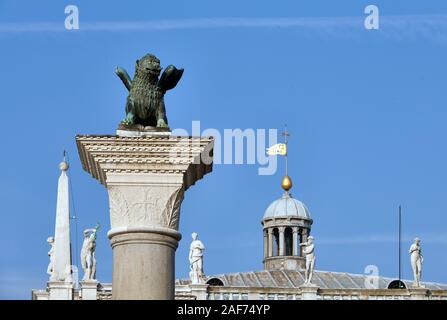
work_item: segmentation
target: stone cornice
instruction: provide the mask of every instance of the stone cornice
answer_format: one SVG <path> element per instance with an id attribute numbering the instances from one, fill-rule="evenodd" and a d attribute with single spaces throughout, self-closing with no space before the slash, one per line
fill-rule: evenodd
<path id="1" fill-rule="evenodd" d="M 124 137 L 113 135 L 77 135 L 76 140 L 81 161 L 84 169 L 103 184 L 107 186 L 107 173 L 122 173 L 180 174 L 184 175 L 185 190 L 197 180 L 202 178 L 206 174 L 212 171 L 212 155 L 214 142 L 212 137 L 157 136 L 133 137 Z"/>

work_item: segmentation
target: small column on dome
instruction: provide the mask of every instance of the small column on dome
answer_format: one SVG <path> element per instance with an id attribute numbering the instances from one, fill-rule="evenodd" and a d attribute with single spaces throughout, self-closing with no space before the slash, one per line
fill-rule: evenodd
<path id="1" fill-rule="evenodd" d="M 274 245 L 273 236 L 273 230 L 274 229 L 270 228 L 268 230 L 268 257 L 272 257 L 273 255 L 273 249 Z"/>
<path id="2" fill-rule="evenodd" d="M 279 232 L 279 254 L 280 256 L 284 256 L 285 254 L 285 236 L 284 238 L 285 227 L 280 227 L 278 228 Z"/>
<path id="3" fill-rule="evenodd" d="M 299 255 L 298 244 L 298 227 L 294 227 L 292 228 L 293 232 L 293 250 L 292 254 L 295 256 L 297 256 Z"/>

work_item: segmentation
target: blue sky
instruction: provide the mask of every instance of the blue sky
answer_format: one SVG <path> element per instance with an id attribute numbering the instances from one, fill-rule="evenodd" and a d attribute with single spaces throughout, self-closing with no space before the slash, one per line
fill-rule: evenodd
<path id="1" fill-rule="evenodd" d="M 314 220 L 312 232 L 317 244 L 317 269 L 361 273 L 368 264 L 378 265 L 381 276 L 397 276 L 397 206 L 402 203 L 404 241 L 403 276 L 411 279 L 411 269 L 406 251 L 413 237 L 421 236 L 425 259 L 423 280 L 447 283 L 447 226 L 446 116 L 445 75 L 447 71 L 447 3 L 443 1 L 232 1 L 130 1 L 125 4 L 106 1 L 78 1 L 65 3 L 60 1 L 0 1 L 1 96 L 3 115 L 1 147 L 0 210 L 2 217 L 0 272 L 0 299 L 29 299 L 31 288 L 44 288 L 47 280 L 47 238 L 54 230 L 58 167 L 64 147 L 68 151 L 80 242 L 82 230 L 99 222 L 104 226 L 99 235 L 97 251 L 99 281 L 111 282 L 112 251 L 105 233 L 109 227 L 107 192 L 103 187 L 81 169 L 74 138 L 76 134 L 112 134 L 124 115 L 125 89 L 114 73 L 114 65 L 120 65 L 133 74 L 134 60 L 148 52 L 156 53 L 164 67 L 171 63 L 185 68 L 185 73 L 177 88 L 167 94 L 166 101 L 171 128 L 191 128 L 191 121 L 200 119 L 202 128 L 279 128 L 286 122 L 292 135 L 289 146 L 291 175 L 294 182 L 293 195 L 308 205 Z M 206 246 L 205 273 L 211 274 L 262 269 L 262 236 L 260 220 L 269 203 L 281 195 L 280 183 L 283 166 L 281 161 L 278 173 L 272 176 L 259 176 L 257 165 L 216 165 L 213 172 L 188 190 L 182 208 L 180 230 L 184 236 L 176 254 L 176 277 L 186 277 L 188 270 L 187 256 L 191 232 L 196 231 Z M 381 13 L 381 30 L 369 31 L 363 27 L 364 7 L 372 3 L 378 5 Z M 75 3 L 80 9 L 80 31 L 64 31 L 64 7 Z"/>

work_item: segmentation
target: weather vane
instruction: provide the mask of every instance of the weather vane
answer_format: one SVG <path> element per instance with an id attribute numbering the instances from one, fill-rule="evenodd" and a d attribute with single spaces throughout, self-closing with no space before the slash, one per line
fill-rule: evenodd
<path id="1" fill-rule="evenodd" d="M 288 138 L 290 134 L 287 129 L 287 125 L 285 125 L 285 128 L 283 133 L 281 134 L 284 138 L 284 143 L 278 143 L 268 148 L 267 149 L 267 154 L 271 156 L 276 155 L 281 155 L 285 156 L 285 175 L 282 181 L 281 185 L 283 189 L 287 192 L 292 188 L 292 181 L 290 177 L 288 175 L 288 154 L 287 150 Z"/>
<path id="2" fill-rule="evenodd" d="M 287 151 L 288 138 L 290 135 L 290 134 L 287 129 L 287 125 L 286 124 L 283 132 L 282 135 L 284 137 L 285 155 L 284 153 L 285 159 L 285 175 L 288 176 L 288 149 Z"/>

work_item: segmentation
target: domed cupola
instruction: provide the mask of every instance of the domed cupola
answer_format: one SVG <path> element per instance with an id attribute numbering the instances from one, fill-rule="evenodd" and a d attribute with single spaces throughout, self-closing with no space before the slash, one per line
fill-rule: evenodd
<path id="1" fill-rule="evenodd" d="M 303 257 L 302 250 L 299 244 L 306 241 L 310 233 L 312 221 L 309 210 L 302 202 L 292 197 L 290 190 L 292 187 L 292 180 L 287 174 L 283 179 L 281 186 L 285 191 L 281 198 L 272 202 L 268 207 L 264 214 L 262 221 L 264 238 L 264 269 L 268 270 L 283 269 L 290 270 L 305 269 L 305 258 Z"/>
<path id="2" fill-rule="evenodd" d="M 263 220 L 277 218 L 285 218 L 290 217 L 299 218 L 310 219 L 310 214 L 306 206 L 302 202 L 298 200 L 293 198 L 289 192 L 285 192 L 280 199 L 273 201 L 266 210 L 264 215 Z"/>

